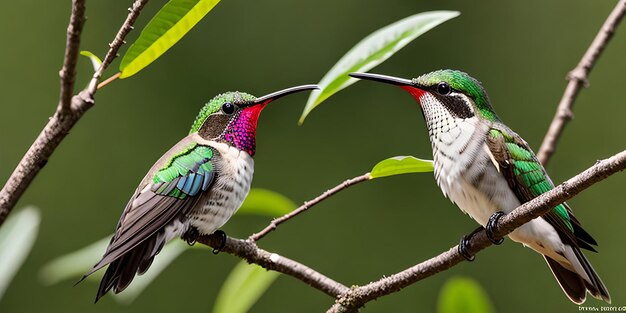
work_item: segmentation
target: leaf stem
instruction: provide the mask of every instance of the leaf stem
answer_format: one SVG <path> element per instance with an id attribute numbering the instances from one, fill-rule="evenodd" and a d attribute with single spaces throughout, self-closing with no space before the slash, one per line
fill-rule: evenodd
<path id="1" fill-rule="evenodd" d="M 112 76 L 98 84 L 97 89 L 101 89 L 103 87 L 107 85 L 111 82 L 119 78 L 121 73 L 120 71 Z"/>

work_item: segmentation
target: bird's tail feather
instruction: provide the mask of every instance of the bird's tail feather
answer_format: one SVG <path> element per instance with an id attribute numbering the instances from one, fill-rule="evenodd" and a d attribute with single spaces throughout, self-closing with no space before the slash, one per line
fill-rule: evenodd
<path id="1" fill-rule="evenodd" d="M 156 254 L 159 253 L 165 242 L 166 237 L 157 233 L 146 240 L 114 261 L 110 263 L 101 281 L 96 297 L 95 303 L 111 289 L 117 294 L 127 288 L 134 278 L 136 274 L 142 274 L 146 272 L 150 266 Z"/>
<path id="2" fill-rule="evenodd" d="M 544 258 L 548 264 L 552 272 L 562 289 L 571 301 L 577 304 L 581 304 L 585 302 L 587 290 L 594 297 L 605 301 L 611 303 L 609 292 L 600 278 L 587 259 L 577 247 L 568 247 L 565 254 L 575 271 L 570 270 L 551 258 L 546 256 Z"/>

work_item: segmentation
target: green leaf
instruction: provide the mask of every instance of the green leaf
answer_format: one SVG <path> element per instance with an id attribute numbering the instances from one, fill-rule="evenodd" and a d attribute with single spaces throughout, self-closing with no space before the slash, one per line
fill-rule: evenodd
<path id="1" fill-rule="evenodd" d="M 375 165 L 370 173 L 370 178 L 377 178 L 408 173 L 431 172 L 434 170 L 432 160 L 424 160 L 409 156 L 397 156 L 395 157 L 389 158 L 379 162 Z"/>
<path id="2" fill-rule="evenodd" d="M 121 78 L 126 78 L 135 74 L 151 63 L 159 57 L 175 44 L 209 12 L 221 0 L 170 0 L 156 15 L 143 30 L 137 40 L 133 43 L 124 56 L 120 64 Z"/>
<path id="3" fill-rule="evenodd" d="M 365 72 L 383 62 L 420 35 L 440 24 L 459 15 L 458 11 L 431 11 L 413 15 L 389 25 L 374 32 L 362 40 L 344 55 L 319 82 L 320 90 L 313 90 L 299 120 L 300 126 L 306 117 L 315 107 L 335 93 L 357 81 L 347 75 L 352 72 Z"/>
<path id="4" fill-rule="evenodd" d="M 102 256 L 111 239 L 112 234 L 87 246 L 74 252 L 59 257 L 47 263 L 40 271 L 39 276 L 43 284 L 50 285 L 55 284 L 68 279 L 78 280 L 81 276 L 93 267 Z M 162 250 L 154 260 L 149 269 L 145 274 L 136 276 L 133 281 L 126 290 L 122 293 L 113 296 L 121 304 L 130 304 L 141 294 L 160 273 L 179 256 L 184 252 L 189 250 L 189 246 L 184 242 L 180 240 L 173 240 L 164 246 Z M 92 281 L 100 280 L 105 270 L 103 269 L 86 278 Z"/>
<path id="5" fill-rule="evenodd" d="M 242 205 L 237 212 L 237 214 L 252 214 L 273 217 L 278 217 L 290 212 L 296 208 L 296 204 L 286 197 L 276 192 L 270 190 L 258 188 L 252 188 Z"/>
<path id="6" fill-rule="evenodd" d="M 13 278 L 17 273 L 28 255 L 36 239 L 41 218 L 38 210 L 32 206 L 12 214 L 0 228 L 0 300 Z"/>
<path id="7" fill-rule="evenodd" d="M 248 264 L 244 261 L 240 261 L 231 272 L 222 286 L 214 305 L 213 313 L 246 313 L 252 306 L 270 286 L 279 275 L 279 273 L 267 270 L 255 264 Z"/>
<path id="8" fill-rule="evenodd" d="M 87 51 L 83 50 L 85 51 L 80 51 L 80 54 L 89 58 L 92 63 L 93 69 L 94 67 L 94 72 L 98 70 L 102 63 L 101 59 L 91 52 L 89 51 Z"/>
<path id="9" fill-rule="evenodd" d="M 41 269 L 39 273 L 39 277 L 42 283 L 46 285 L 52 285 L 68 279 L 74 279 L 78 280 L 81 276 L 89 270 L 99 261 L 107 247 L 113 235 L 110 235 L 76 251 L 60 256 L 45 264 Z M 99 271 L 87 279 L 95 279 L 103 276 L 103 271 Z"/>
<path id="10" fill-rule="evenodd" d="M 491 313 L 495 312 L 492 304 L 487 294 L 478 282 L 470 278 L 462 277 L 453 277 L 446 282 L 440 293 L 438 301 L 438 313 Z"/>

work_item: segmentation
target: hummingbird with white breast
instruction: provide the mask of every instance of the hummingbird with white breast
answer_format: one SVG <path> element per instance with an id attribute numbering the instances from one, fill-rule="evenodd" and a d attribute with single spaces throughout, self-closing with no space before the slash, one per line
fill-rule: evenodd
<path id="1" fill-rule="evenodd" d="M 289 94 L 316 89 L 317 85 L 304 85 L 286 89 L 258 98 L 243 92 L 228 92 L 216 96 L 203 107 L 193 123 L 189 134 L 172 147 L 150 168 L 126 206 L 120 218 L 114 235 L 102 258 L 81 280 L 108 265 L 96 295 L 96 302 L 111 289 L 116 293 L 123 291 L 131 282 L 136 275 L 145 273 L 166 242 L 178 236 L 192 245 L 199 236 L 219 232 L 225 240 L 225 234 L 217 229 L 225 224 L 242 204 L 250 189 L 254 168 L 253 156 L 256 150 L 256 132 L 259 115 L 268 103 Z"/>
<path id="2" fill-rule="evenodd" d="M 352 77 L 396 85 L 410 93 L 420 105 L 428 130 L 433 152 L 435 178 L 444 195 L 481 225 L 473 234 L 484 227 L 489 238 L 494 244 L 500 244 L 503 239 L 493 236 L 493 228 L 501 216 L 510 212 L 524 203 L 554 188 L 553 183 L 529 146 L 522 138 L 503 123 L 494 111 L 487 94 L 481 83 L 464 72 L 452 70 L 438 70 L 410 80 L 390 76 L 366 73 L 351 73 Z M 583 304 L 588 291 L 593 297 L 610 303 L 611 299 L 607 288 L 580 249 L 596 251 L 592 246 L 598 244 L 582 227 L 567 204 L 563 202 L 546 214 L 523 225 L 509 234 L 509 238 L 542 254 L 554 276 L 569 299 L 576 304 Z M 460 241 L 459 252 L 470 261 L 475 257 L 467 253 L 468 236 Z"/>

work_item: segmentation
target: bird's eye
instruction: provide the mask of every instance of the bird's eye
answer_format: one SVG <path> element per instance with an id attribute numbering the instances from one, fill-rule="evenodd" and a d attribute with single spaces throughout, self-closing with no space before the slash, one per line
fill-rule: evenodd
<path id="1" fill-rule="evenodd" d="M 450 93 L 451 92 L 451 88 L 449 84 L 445 82 L 440 82 L 437 86 L 437 92 L 442 95 L 446 95 Z"/>
<path id="2" fill-rule="evenodd" d="M 224 103 L 221 108 L 224 113 L 229 115 L 234 113 L 233 112 L 235 111 L 235 107 L 232 103 L 229 102 L 225 103 Z"/>

